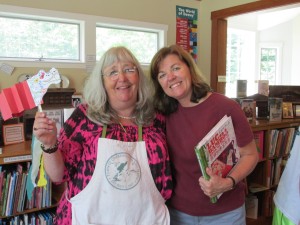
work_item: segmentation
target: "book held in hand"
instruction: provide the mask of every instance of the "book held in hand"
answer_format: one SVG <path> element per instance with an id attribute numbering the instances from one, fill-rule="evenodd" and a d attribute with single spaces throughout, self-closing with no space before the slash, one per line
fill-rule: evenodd
<path id="1" fill-rule="evenodd" d="M 202 174 L 205 179 L 208 180 L 210 179 L 209 175 L 206 172 L 206 168 L 210 167 L 215 174 L 225 178 L 237 162 L 240 157 L 236 141 L 236 138 L 233 126 L 231 117 L 226 115 L 211 129 L 211 131 L 196 145 L 195 150 Z M 217 197 L 213 197 L 215 198 L 211 198 L 211 202 L 215 203 L 217 201 Z"/>

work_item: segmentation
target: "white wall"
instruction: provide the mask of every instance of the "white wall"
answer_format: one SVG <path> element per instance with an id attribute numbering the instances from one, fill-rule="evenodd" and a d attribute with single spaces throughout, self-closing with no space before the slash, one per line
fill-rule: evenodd
<path id="1" fill-rule="evenodd" d="M 292 20 L 281 24 L 269 29 L 259 32 L 259 42 L 264 42 L 277 43 L 282 45 L 282 53 L 281 57 L 282 61 L 281 68 L 280 73 L 281 71 L 281 80 L 276 84 L 289 85 L 300 85 L 300 54 L 300 33 L 299 29 L 300 25 L 300 15 Z"/>
<path id="2" fill-rule="evenodd" d="M 291 80 L 291 84 L 295 85 L 300 85 L 300 40 L 300 16 L 298 16 L 293 22 L 293 30 L 292 41 L 293 45 L 292 50 L 292 58 L 291 75 L 292 73 Z"/>

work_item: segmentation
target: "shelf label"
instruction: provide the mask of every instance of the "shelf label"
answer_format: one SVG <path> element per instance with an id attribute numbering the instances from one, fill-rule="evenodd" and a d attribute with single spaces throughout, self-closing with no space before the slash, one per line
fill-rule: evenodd
<path id="1" fill-rule="evenodd" d="M 30 155 L 23 155 L 23 156 L 7 157 L 3 159 L 4 163 L 17 162 L 19 161 L 32 160 L 32 156 Z"/>

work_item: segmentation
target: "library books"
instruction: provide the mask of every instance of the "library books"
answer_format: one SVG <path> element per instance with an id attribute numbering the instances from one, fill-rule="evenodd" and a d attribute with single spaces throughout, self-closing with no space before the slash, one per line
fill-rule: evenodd
<path id="1" fill-rule="evenodd" d="M 269 80 L 258 80 L 258 94 L 264 95 L 265 96 L 269 96 Z"/>
<path id="2" fill-rule="evenodd" d="M 42 212 L 28 213 L 20 215 L 17 215 L 13 217 L 0 218 L 0 225 L 11 225 L 9 224 L 18 225 L 50 225 L 54 224 L 54 220 L 55 214 L 51 211 L 40 211 Z"/>
<path id="3" fill-rule="evenodd" d="M 253 133 L 255 142 L 256 144 L 257 150 L 259 155 L 259 159 L 262 160 L 264 159 L 264 131 L 262 130 L 260 131 L 256 131 Z"/>
<path id="4" fill-rule="evenodd" d="M 283 102 L 282 104 L 282 108 L 283 118 L 292 118 L 294 117 L 293 112 L 293 106 L 292 102 Z"/>
<path id="5" fill-rule="evenodd" d="M 253 195 L 248 195 L 250 196 L 247 196 L 245 204 L 246 210 L 246 217 L 248 218 L 257 219 L 258 217 L 258 200 L 257 196 Z"/>
<path id="6" fill-rule="evenodd" d="M 242 110 L 243 110 L 246 117 L 249 122 L 250 122 L 255 119 L 256 115 L 255 116 L 256 112 L 256 102 L 252 99 L 240 99 L 240 103 Z"/>
<path id="7" fill-rule="evenodd" d="M 28 176 L 28 169 L 26 165 L 22 163 L 14 165 L 7 167 L 0 172 L 0 217 L 4 217 L 14 215 L 22 212 L 29 209 L 35 208 L 42 209 L 40 208 L 50 207 L 52 204 L 51 198 L 52 196 L 51 192 L 52 190 L 50 181 L 48 176 L 46 177 L 48 181 L 46 188 L 40 187 L 35 187 L 34 192 L 33 198 L 29 201 L 26 196 L 27 196 L 26 189 L 26 180 Z"/>
<path id="8" fill-rule="evenodd" d="M 270 96 L 268 100 L 269 116 L 269 121 L 281 121 L 282 119 L 282 107 L 283 99 L 281 98 L 271 97 Z"/>
<path id="9" fill-rule="evenodd" d="M 240 97 L 246 97 L 247 95 L 247 80 L 237 80 L 237 95 L 238 99 Z"/>
<path id="10" fill-rule="evenodd" d="M 296 132 L 296 128 L 294 127 L 288 127 L 290 128 L 276 129 L 271 130 L 270 135 L 270 142 L 269 153 L 269 157 L 278 157 L 287 156 L 290 152 L 295 138 Z"/>
<path id="11" fill-rule="evenodd" d="M 211 179 L 206 172 L 206 168 L 210 167 L 214 173 L 222 177 L 226 177 L 227 175 L 237 162 L 240 156 L 236 142 L 236 138 L 233 125 L 232 120 L 230 116 L 225 115 L 210 131 L 197 145 L 195 148 L 196 155 L 198 160 L 203 177 L 207 180 Z M 217 201 L 217 197 L 210 199 L 214 203 Z"/>

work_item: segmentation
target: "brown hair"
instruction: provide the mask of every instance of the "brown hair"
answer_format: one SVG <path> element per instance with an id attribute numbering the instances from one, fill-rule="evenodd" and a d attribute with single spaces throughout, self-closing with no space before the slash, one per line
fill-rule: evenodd
<path id="1" fill-rule="evenodd" d="M 150 70 L 151 79 L 153 83 L 155 91 L 154 98 L 154 105 L 156 109 L 167 115 L 172 113 L 176 111 L 178 107 L 179 102 L 175 99 L 166 95 L 163 90 L 158 81 L 158 76 L 160 63 L 169 55 L 172 54 L 177 55 L 182 62 L 186 64 L 190 71 L 191 78 L 192 82 L 192 93 L 190 101 L 196 103 L 203 97 L 207 95 L 207 93 L 211 90 L 210 86 L 206 83 L 202 74 L 191 55 L 180 46 L 176 45 L 170 45 L 172 46 L 162 48 L 156 53 L 151 61 Z"/>

